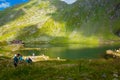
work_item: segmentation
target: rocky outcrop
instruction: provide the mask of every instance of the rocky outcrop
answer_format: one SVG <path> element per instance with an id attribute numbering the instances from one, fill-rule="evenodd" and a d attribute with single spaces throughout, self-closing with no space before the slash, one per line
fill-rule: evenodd
<path id="1" fill-rule="evenodd" d="M 114 58 L 119 57 L 120 57 L 120 48 L 117 50 L 108 50 L 106 51 L 106 55 Z"/>

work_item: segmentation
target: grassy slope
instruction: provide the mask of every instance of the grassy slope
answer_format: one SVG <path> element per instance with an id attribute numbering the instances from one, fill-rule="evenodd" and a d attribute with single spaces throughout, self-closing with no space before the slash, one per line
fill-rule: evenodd
<path id="1" fill-rule="evenodd" d="M 34 0 L 30 0 L 30 2 L 12 7 L 0 12 L 0 39 L 1 41 L 5 40 L 9 41 L 10 40 L 16 39 L 20 39 L 24 41 L 25 42 L 35 42 L 44 41 L 58 43 L 56 42 L 63 43 L 93 43 L 91 44 L 95 43 L 95 44 L 99 42 L 99 40 L 119 40 L 119 37 L 114 34 L 115 33 L 120 30 L 120 17 L 119 15 L 115 16 L 119 10 L 113 10 L 120 1 L 118 0 L 109 0 L 108 2 L 103 0 L 99 1 L 101 2 L 95 0 L 89 1 L 79 0 L 75 3 L 71 5 L 67 5 L 67 4 L 58 0 Z"/>
<path id="2" fill-rule="evenodd" d="M 38 62 L 31 64 L 18 64 L 20 65 L 16 68 L 14 68 L 12 63 L 7 63 L 10 61 L 0 61 L 0 71 L 1 71 L 0 75 L 0 79 L 3 80 L 119 80 L 120 78 L 119 73 L 120 75 L 120 67 L 119 69 L 120 63 L 120 59 L 115 59 L 117 60 L 107 60 L 109 61 L 103 60 L 88 60 L 70 61 L 60 62 L 56 61 L 52 61 Z"/>

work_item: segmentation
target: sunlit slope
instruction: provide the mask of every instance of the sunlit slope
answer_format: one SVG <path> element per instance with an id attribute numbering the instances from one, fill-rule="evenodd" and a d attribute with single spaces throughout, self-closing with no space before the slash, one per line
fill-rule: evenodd
<path id="1" fill-rule="evenodd" d="M 120 37 L 120 1 L 118 0 L 79 0 L 73 4 L 69 5 L 64 2 L 57 0 L 31 0 L 27 3 L 23 4 L 12 7 L 0 12 L 0 39 L 1 41 L 5 40 L 7 41 L 15 39 L 19 39 L 24 41 L 25 42 L 42 42 L 61 43 L 97 43 L 107 41 L 118 41 L 120 40 L 119 35 Z"/>

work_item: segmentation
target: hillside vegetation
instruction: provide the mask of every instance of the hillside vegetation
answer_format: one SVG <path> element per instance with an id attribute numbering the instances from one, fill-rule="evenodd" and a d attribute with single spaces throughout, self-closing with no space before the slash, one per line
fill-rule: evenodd
<path id="1" fill-rule="evenodd" d="M 78 0 L 73 4 L 69 5 L 59 0 L 31 0 L 27 3 L 21 4 L 7 9 L 3 11 L 0 11 L 0 41 L 10 41 L 15 39 L 19 39 L 22 40 L 27 43 L 31 42 L 32 43 L 42 42 L 53 43 L 88 43 L 97 44 L 101 42 L 108 41 L 112 42 L 110 41 L 116 42 L 120 40 L 119 35 L 120 37 L 120 1 L 118 0 Z"/>

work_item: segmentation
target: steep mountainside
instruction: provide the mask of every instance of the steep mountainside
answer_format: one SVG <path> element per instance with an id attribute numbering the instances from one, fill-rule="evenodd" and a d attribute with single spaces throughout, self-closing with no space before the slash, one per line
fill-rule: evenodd
<path id="1" fill-rule="evenodd" d="M 58 0 L 31 0 L 27 3 L 26 3 L 9 8 L 3 11 L 0 11 L 0 41 L 8 41 L 16 39 L 24 40 L 22 41 L 27 42 L 41 42 L 60 43 L 92 43 L 96 44 L 100 42 L 109 41 L 120 41 L 120 0 L 77 0 L 75 3 L 71 4 L 66 4 L 65 2 Z"/>

